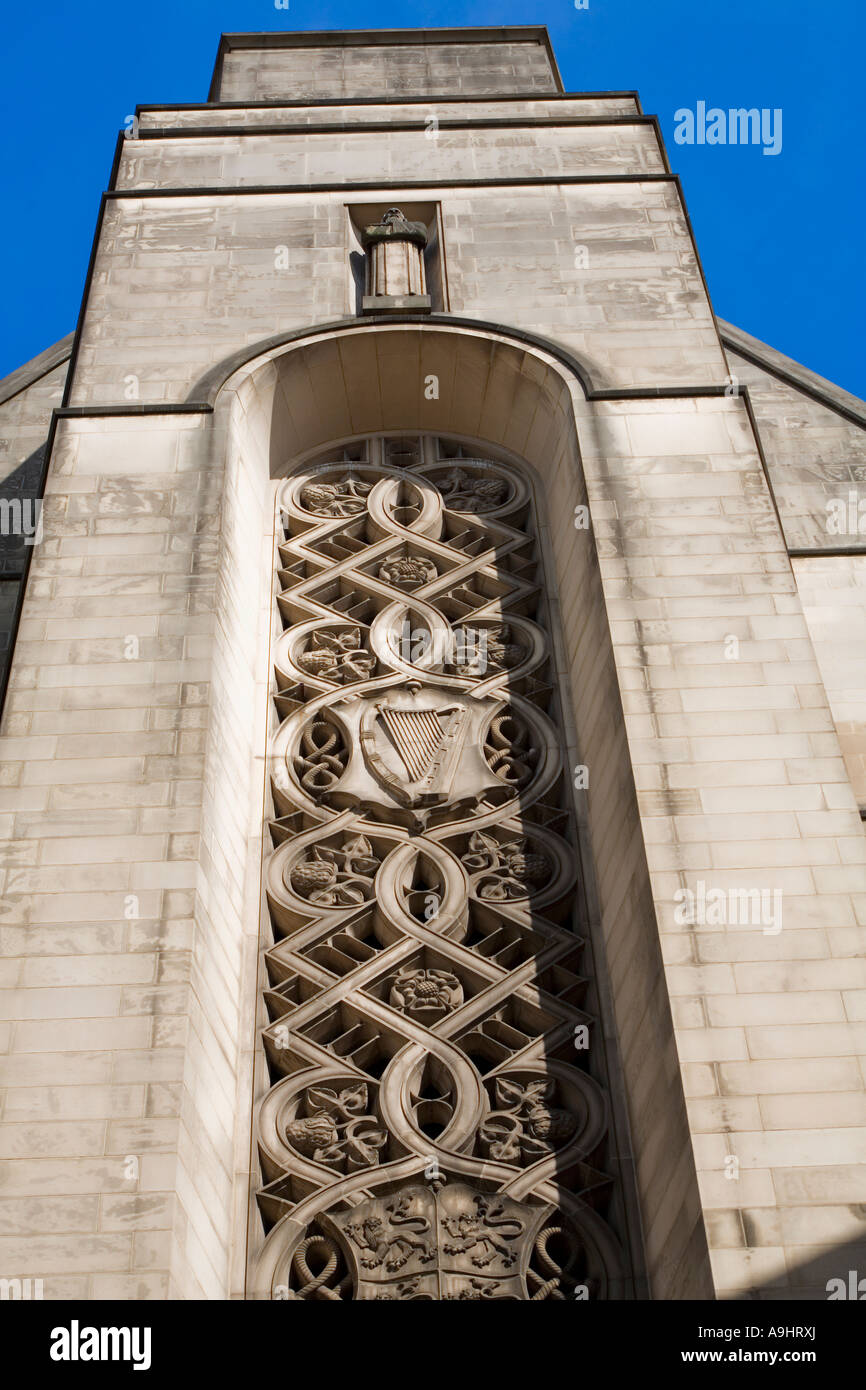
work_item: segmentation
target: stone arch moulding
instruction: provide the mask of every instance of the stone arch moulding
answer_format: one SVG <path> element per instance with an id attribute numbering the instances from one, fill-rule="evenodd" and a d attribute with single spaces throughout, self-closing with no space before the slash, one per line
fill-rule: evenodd
<path id="1" fill-rule="evenodd" d="M 574 797 L 577 832 L 588 873 L 585 930 L 594 962 L 594 996 L 611 1084 L 613 1162 L 624 1174 L 622 1208 L 633 1258 L 632 1295 L 709 1297 L 709 1272 L 689 1230 L 693 1284 L 682 1294 L 678 1249 L 646 1250 L 644 1274 L 640 1234 L 652 1178 L 649 1130 L 656 1134 L 661 1103 L 682 1189 L 674 1199 L 689 1211 L 699 1212 L 694 1164 L 680 1159 L 691 1151 L 681 1087 L 669 1085 L 679 1069 L 663 974 L 602 584 L 592 533 L 573 526 L 575 507 L 589 505 L 578 437 L 595 438 L 592 407 L 577 376 L 555 354 L 482 328 L 428 323 L 375 324 L 319 332 L 289 346 L 275 344 L 238 367 L 217 391 L 213 424 L 213 463 L 224 464 L 219 607 L 211 747 L 233 746 L 234 758 L 209 760 L 209 804 L 234 806 L 229 854 L 241 864 L 239 904 L 246 965 L 241 983 L 239 1053 L 246 1060 L 239 1079 L 235 1212 L 261 1184 L 250 1100 L 265 1108 L 271 1082 L 258 1038 L 269 1021 L 264 1005 L 263 950 L 270 930 L 261 889 L 263 868 L 273 849 L 261 829 L 273 815 L 264 753 L 273 730 L 273 657 L 282 626 L 271 588 L 277 562 L 276 495 L 286 477 L 351 440 L 382 435 L 441 436 L 523 470 L 534 494 L 551 612 L 565 767 L 591 766 L 590 788 Z M 254 1202 L 249 1202 L 247 1240 L 237 1230 L 231 1286 L 235 1296 L 272 1297 L 262 1282 L 261 1260 L 279 1260 L 272 1240 L 262 1257 L 263 1235 Z M 645 1096 L 657 1098 L 649 1116 Z"/>
<path id="2" fill-rule="evenodd" d="M 187 396 L 188 405 L 215 404 L 221 392 L 267 361 L 321 339 L 351 334 L 375 332 L 378 328 L 401 329 L 417 327 L 430 333 L 434 331 L 458 333 L 508 343 L 550 360 L 565 377 L 573 376 L 580 385 L 584 396 L 589 400 L 610 387 L 601 368 L 555 342 L 532 332 L 478 319 L 467 319 L 453 314 L 435 313 L 423 316 L 406 313 L 383 316 L 352 317 L 271 336 L 239 350 L 209 368 L 194 384 Z"/>

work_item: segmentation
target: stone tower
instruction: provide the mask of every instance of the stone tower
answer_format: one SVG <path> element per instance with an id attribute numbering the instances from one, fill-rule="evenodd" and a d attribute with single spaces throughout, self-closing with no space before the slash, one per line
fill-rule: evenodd
<path id="1" fill-rule="evenodd" d="M 866 947 L 863 843 L 866 575 L 857 485 L 866 475 L 862 404 L 713 316 L 678 181 L 635 92 L 565 93 L 543 28 L 489 29 L 223 36 L 208 103 L 143 107 L 116 148 L 76 333 L 0 384 L 5 548 L 0 586 L 11 653 L 2 730 L 2 1274 L 43 1280 L 46 1298 L 537 1299 L 825 1298 L 828 1280 L 866 1269 Z"/>

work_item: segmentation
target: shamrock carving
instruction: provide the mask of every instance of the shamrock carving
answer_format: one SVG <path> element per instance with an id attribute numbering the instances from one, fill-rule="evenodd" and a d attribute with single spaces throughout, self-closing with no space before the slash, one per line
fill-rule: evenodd
<path id="1" fill-rule="evenodd" d="M 479 631 L 466 628 L 455 629 L 456 669 L 459 675 L 483 674 L 489 668 L 495 671 L 512 668 L 520 663 L 526 656 L 527 648 L 512 640 L 512 629 L 509 623 L 493 627 L 484 628 Z"/>
<path id="2" fill-rule="evenodd" d="M 509 495 L 509 485 L 503 478 L 495 476 L 482 476 L 474 475 L 456 466 L 445 477 L 437 479 L 437 486 L 449 509 L 464 512 L 483 512 L 502 505 Z"/>
<path id="3" fill-rule="evenodd" d="M 343 684 L 368 679 L 375 669 L 375 658 L 363 648 L 360 630 L 356 628 L 342 632 L 318 631 L 314 633 L 308 649 L 296 657 L 296 664 L 311 675 Z"/>
<path id="4" fill-rule="evenodd" d="M 520 837 L 503 844 L 490 835 L 476 830 L 469 839 L 469 852 L 460 858 L 471 877 L 478 896 L 487 901 L 504 901 L 528 896 L 548 882 L 552 875 L 554 866 L 545 854 L 533 851 L 528 837 Z"/>
<path id="5" fill-rule="evenodd" d="M 333 483 L 318 482 L 309 484 L 302 489 L 300 495 L 300 502 L 305 509 L 319 515 L 337 517 L 346 517 L 356 515 L 366 510 L 366 499 L 372 487 L 371 483 L 362 482 L 357 475 L 349 473 L 342 479 Z"/>
<path id="6" fill-rule="evenodd" d="M 570 1112 L 552 1105 L 556 1082 L 552 1079 L 543 1078 L 525 1083 L 497 1076 L 494 1085 L 495 1100 L 498 1108 L 490 1112 L 479 1128 L 479 1138 L 486 1155 L 496 1160 L 523 1166 L 559 1148 L 575 1131 L 578 1119 Z"/>

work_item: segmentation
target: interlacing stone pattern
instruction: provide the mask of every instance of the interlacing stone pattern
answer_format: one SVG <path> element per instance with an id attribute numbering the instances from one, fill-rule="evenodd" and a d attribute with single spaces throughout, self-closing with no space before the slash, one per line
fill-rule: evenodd
<path id="1" fill-rule="evenodd" d="M 590 1004 L 589 954 L 580 935 L 582 894 L 533 500 L 527 473 L 513 462 L 486 458 L 456 441 L 422 437 L 367 439 L 290 473 L 278 492 L 277 599 L 283 629 L 273 648 L 275 715 L 269 753 L 273 813 L 265 878 L 272 935 L 265 944 L 265 1054 L 269 1079 L 257 1116 L 262 1231 L 253 1278 L 253 1297 L 298 1300 L 580 1300 L 630 1297 L 626 1263 L 614 1232 L 622 1215 L 612 1162 L 602 1043 Z"/>

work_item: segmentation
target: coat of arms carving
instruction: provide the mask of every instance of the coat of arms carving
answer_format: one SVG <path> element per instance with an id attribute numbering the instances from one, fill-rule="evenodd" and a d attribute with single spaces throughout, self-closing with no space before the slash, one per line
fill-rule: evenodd
<path id="1" fill-rule="evenodd" d="M 463 1300 L 467 1299 L 522 1300 L 527 1299 L 526 1266 L 548 1208 L 523 1204 L 501 1194 L 480 1192 L 463 1183 L 440 1186 L 411 1185 L 387 1196 L 367 1200 L 349 1211 L 325 1218 L 346 1251 L 355 1283 L 355 1300 Z"/>
<path id="2" fill-rule="evenodd" d="M 437 805 L 480 801 L 491 789 L 503 787 L 484 756 L 483 729 L 501 702 L 491 699 L 473 699 L 462 691 L 413 683 L 343 700 L 335 709 L 348 735 L 349 758 L 343 774 L 329 792 L 329 799 L 340 805 L 381 806 L 389 810 L 408 812 L 410 820 L 420 819 Z"/>

